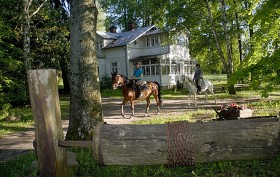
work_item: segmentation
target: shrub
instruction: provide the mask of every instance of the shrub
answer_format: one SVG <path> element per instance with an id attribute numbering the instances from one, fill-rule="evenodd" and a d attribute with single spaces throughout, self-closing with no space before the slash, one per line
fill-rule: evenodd
<path id="1" fill-rule="evenodd" d="M 113 88 L 112 87 L 111 85 L 112 81 L 111 77 L 109 75 L 106 75 L 102 76 L 102 77 L 100 81 L 100 89 L 101 91 L 109 89 Z"/>

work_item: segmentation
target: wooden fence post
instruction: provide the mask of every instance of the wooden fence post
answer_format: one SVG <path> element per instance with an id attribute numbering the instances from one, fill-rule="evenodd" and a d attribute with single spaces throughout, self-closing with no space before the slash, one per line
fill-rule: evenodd
<path id="1" fill-rule="evenodd" d="M 58 141 L 64 139 L 62 126 L 61 119 L 61 114 L 58 95 L 56 70 L 52 69 L 41 69 L 37 70 L 29 70 L 27 74 L 28 74 L 28 79 L 30 96 L 32 111 L 35 123 L 35 136 L 37 147 L 37 154 L 39 163 L 40 171 L 40 176 L 45 177 L 67 177 L 68 173 L 66 153 L 64 148 L 58 146 Z"/>

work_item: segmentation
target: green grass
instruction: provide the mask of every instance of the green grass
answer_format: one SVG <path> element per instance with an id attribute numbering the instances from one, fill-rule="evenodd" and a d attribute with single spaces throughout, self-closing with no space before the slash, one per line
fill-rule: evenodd
<path id="1" fill-rule="evenodd" d="M 206 121 L 216 118 L 216 113 L 212 110 L 208 109 L 208 110 L 203 109 L 199 109 L 194 111 L 189 111 L 185 113 L 181 114 L 170 115 L 166 115 L 152 116 L 151 118 L 137 121 L 134 121 L 133 124 L 165 124 L 166 122 L 177 121 L 181 121 L 186 120 L 191 122 L 198 121 Z"/>
<path id="2" fill-rule="evenodd" d="M 216 118 L 216 112 L 212 109 L 200 109 L 196 110 L 191 110 L 187 112 L 181 114 L 169 115 L 152 116 L 148 119 L 134 121 L 133 124 L 163 124 L 167 122 L 175 121 L 179 121 L 186 120 L 191 122 L 198 121 L 209 121 Z M 246 106 L 252 106 L 254 111 L 252 116 L 276 116 L 279 114 L 280 108 L 280 100 L 274 100 L 272 101 L 262 101 L 250 103 Z"/>
<path id="3" fill-rule="evenodd" d="M 151 166 L 97 166 L 95 162 L 92 159 L 92 154 L 91 150 L 87 149 L 76 149 L 77 157 L 78 162 L 80 163 L 80 167 L 77 176 L 116 177 L 193 177 L 257 177 L 275 177 L 279 176 L 280 172 L 280 158 L 275 159 L 266 161 L 234 161 L 228 162 L 206 163 L 199 163 L 194 166 L 188 167 L 183 167 L 167 168 L 163 165 Z"/>
<path id="4" fill-rule="evenodd" d="M 30 107 L 25 107 L 23 108 L 12 108 L 7 111 L 2 110 L 1 112 L 0 110 L 0 128 L 1 126 L 0 133 L 0 137 L 7 134 L 28 129 L 34 127 L 34 123 Z M 20 117 L 20 119 L 16 121 L 8 121 L 4 119 L 8 116 L 10 115 L 14 115 L 12 116 Z"/>
<path id="5" fill-rule="evenodd" d="M 73 148 L 70 150 L 75 152 L 77 156 L 77 160 L 80 165 L 78 172 L 75 176 L 80 177 L 278 177 L 280 173 L 280 156 L 272 160 L 268 160 L 242 161 L 230 161 L 226 162 L 204 163 L 198 163 L 193 166 L 187 167 L 181 167 L 167 168 L 163 165 L 147 166 L 98 166 L 94 160 L 92 160 L 93 155 L 92 150 L 85 148 Z M 22 177 L 30 175 L 36 176 L 37 168 L 29 168 L 31 163 L 35 158 L 34 153 L 28 153 L 17 158 L 1 164 L 0 167 L 0 177 Z"/>
<path id="6" fill-rule="evenodd" d="M 22 155 L 19 156 L 12 160 L 6 161 L 8 162 L 2 163 L 0 165 L 0 177 L 22 177 L 30 175 L 35 176 L 38 169 L 36 167 L 35 169 L 31 168 L 30 169 L 30 165 L 35 159 L 35 157 L 34 152 L 32 152 Z"/>

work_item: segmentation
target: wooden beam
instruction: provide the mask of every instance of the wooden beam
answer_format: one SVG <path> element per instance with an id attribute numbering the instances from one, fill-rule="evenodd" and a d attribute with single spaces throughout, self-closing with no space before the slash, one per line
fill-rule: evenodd
<path id="1" fill-rule="evenodd" d="M 194 147 L 194 156 L 195 162 L 210 162 L 234 160 L 249 160 L 270 159 L 275 158 L 279 150 L 279 118 L 262 118 L 258 119 L 249 119 L 233 120 L 189 123 L 190 128 L 192 132 Z M 167 164 L 168 162 L 167 157 L 168 155 L 166 139 L 166 130 L 165 125 L 117 125 L 103 124 L 95 134 L 92 141 L 96 142 L 94 152 L 95 150 L 95 158 L 99 164 L 112 165 L 150 165 Z"/>
<path id="2" fill-rule="evenodd" d="M 63 141 L 58 141 L 58 146 L 61 147 L 91 147 L 93 146 L 93 142 L 91 141 L 75 141 L 65 140 Z"/>
<path id="3" fill-rule="evenodd" d="M 61 114 L 58 95 L 57 82 L 56 77 L 57 79 L 56 71 L 52 69 L 41 69 L 37 70 L 28 70 L 28 78 L 29 88 L 31 103 L 32 112 L 35 124 L 35 134 L 37 154 L 40 170 L 40 177 L 67 177 L 68 173 L 67 162 L 65 149 L 58 146 L 58 140 L 64 140 L 61 118 Z"/>

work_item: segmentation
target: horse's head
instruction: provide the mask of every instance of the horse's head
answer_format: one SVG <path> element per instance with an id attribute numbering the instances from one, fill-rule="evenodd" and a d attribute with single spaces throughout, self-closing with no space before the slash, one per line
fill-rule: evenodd
<path id="1" fill-rule="evenodd" d="M 111 73 L 112 77 L 112 85 L 113 89 L 116 89 L 121 86 L 125 84 L 125 79 L 126 81 L 125 77 L 119 74 L 115 73 Z"/>

